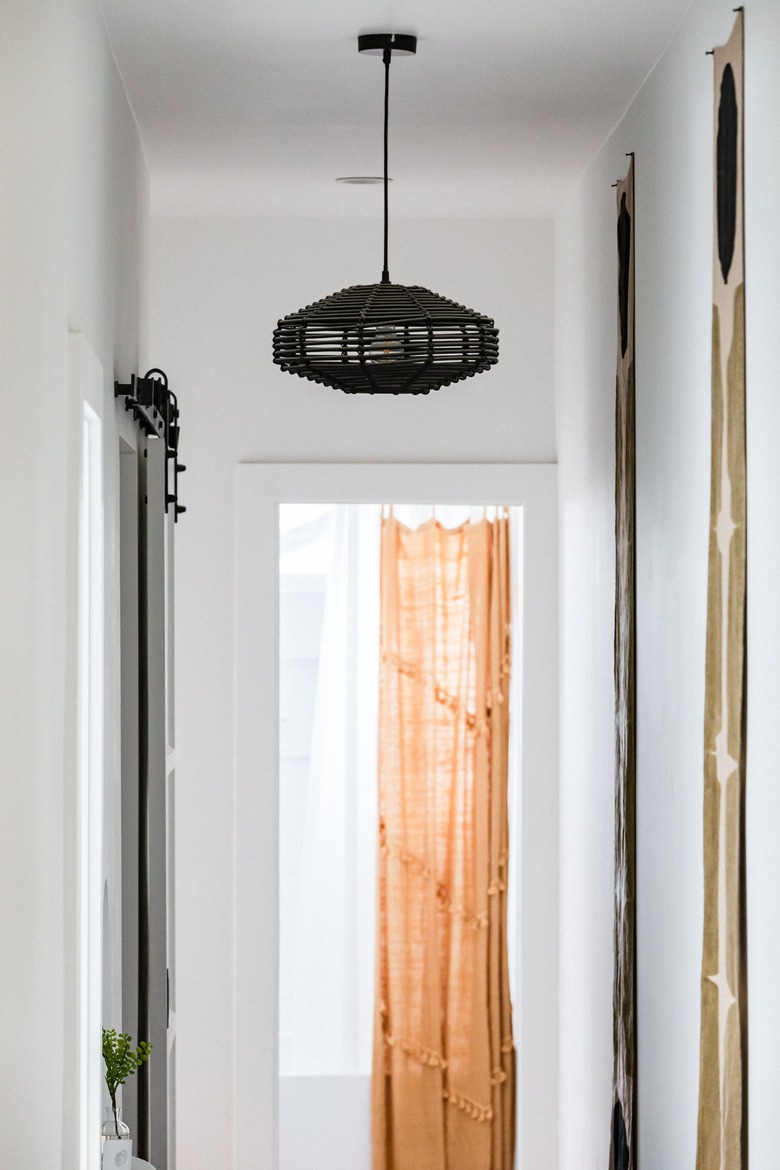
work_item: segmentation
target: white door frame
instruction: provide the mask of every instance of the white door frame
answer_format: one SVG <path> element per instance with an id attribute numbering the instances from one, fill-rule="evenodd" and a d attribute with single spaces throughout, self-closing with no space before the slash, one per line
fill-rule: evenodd
<path id="1" fill-rule="evenodd" d="M 234 1136 L 236 1166 L 278 1167 L 278 1026 L 278 562 L 278 510 L 280 502 L 498 504 L 523 507 L 524 529 L 523 701 L 519 922 L 519 1000 L 515 1004 L 515 1036 L 518 1054 L 518 1168 L 557 1167 L 558 1065 L 558 707 L 557 468 L 552 464 L 252 464 L 237 467 L 236 595 L 235 932 Z"/>
<path id="2" fill-rule="evenodd" d="M 103 1011 L 104 925 L 104 889 L 107 898 L 113 895 L 115 872 L 106 873 L 104 851 L 105 618 L 106 614 L 103 419 L 103 368 L 89 343 L 81 332 L 68 332 L 70 390 L 80 406 L 79 452 L 80 456 L 78 601 L 78 783 L 75 795 L 76 825 L 76 888 L 78 892 L 78 1039 L 79 1069 L 78 1092 L 79 1164 L 82 1170 L 97 1170 L 100 1162 L 100 1131 L 102 1123 L 102 1057 L 99 1045 Z M 66 1088 L 68 1105 L 74 1088 Z"/>

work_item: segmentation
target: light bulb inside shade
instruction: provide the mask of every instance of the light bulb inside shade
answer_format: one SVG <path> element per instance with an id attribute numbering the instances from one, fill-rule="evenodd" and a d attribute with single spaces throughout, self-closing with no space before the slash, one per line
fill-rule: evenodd
<path id="1" fill-rule="evenodd" d="M 368 360 L 374 364 L 387 364 L 402 361 L 404 357 L 404 345 L 396 329 L 391 326 L 377 328 L 372 341 L 368 348 Z"/>

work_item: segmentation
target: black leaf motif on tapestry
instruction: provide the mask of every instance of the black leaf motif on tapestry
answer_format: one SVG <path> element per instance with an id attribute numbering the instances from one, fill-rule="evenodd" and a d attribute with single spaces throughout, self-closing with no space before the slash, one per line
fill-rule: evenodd
<path id="1" fill-rule="evenodd" d="M 632 222 L 630 213 L 628 212 L 626 194 L 622 194 L 617 227 L 619 266 L 619 309 L 622 357 L 625 357 L 628 347 L 629 281 L 630 271 Z"/>
<path id="2" fill-rule="evenodd" d="M 629 1170 L 630 1165 L 628 1144 L 622 1108 L 619 1099 L 615 1104 L 613 1112 L 612 1157 L 611 1170 Z"/>
<path id="3" fill-rule="evenodd" d="M 727 284 L 734 253 L 736 230 L 738 170 L 738 112 L 735 80 L 732 65 L 726 64 L 721 81 L 717 141 L 717 218 L 719 259 L 724 281 Z"/>

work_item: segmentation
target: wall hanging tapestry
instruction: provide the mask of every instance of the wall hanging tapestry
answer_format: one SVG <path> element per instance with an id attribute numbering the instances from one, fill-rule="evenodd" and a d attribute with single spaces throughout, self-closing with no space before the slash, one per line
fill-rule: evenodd
<path id="1" fill-rule="evenodd" d="M 448 531 L 432 520 L 412 532 L 390 516 L 383 520 L 381 562 L 381 666 L 379 736 L 380 857 L 372 1107 L 373 1170 L 513 1170 L 515 1069 L 507 957 L 509 618 L 509 519 L 505 516 Z"/>
<path id="2" fill-rule="evenodd" d="M 713 319 L 711 495 L 706 660 L 704 760 L 704 926 L 701 995 L 701 1022 L 697 1170 L 742 1170 L 746 1165 L 746 1020 L 744 836 L 745 735 L 746 498 L 743 123 L 744 27 L 740 10 L 727 45 L 715 49 L 715 226 Z"/>
<path id="3" fill-rule="evenodd" d="M 636 780 L 636 729 L 635 471 L 634 258 L 634 164 L 633 157 L 627 174 L 617 185 L 618 335 L 616 402 L 615 554 L 616 566 L 614 638 L 615 731 L 615 865 L 613 1017 L 613 1099 L 609 1170 L 633 1170 L 636 1165 L 635 1108 L 636 1019 L 635 922 L 636 849 L 635 802 Z"/>

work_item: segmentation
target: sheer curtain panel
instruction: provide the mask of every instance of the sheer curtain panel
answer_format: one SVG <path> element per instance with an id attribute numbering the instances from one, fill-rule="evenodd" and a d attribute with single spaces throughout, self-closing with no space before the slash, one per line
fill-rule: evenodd
<path id="1" fill-rule="evenodd" d="M 512 1170 L 514 1148 L 515 1053 L 513 1044 L 507 956 L 509 625 L 509 520 L 506 514 L 447 530 L 434 519 L 411 531 L 390 514 L 382 524 L 379 779 L 380 826 L 377 949 L 372 1100 L 373 1170 Z"/>

